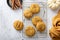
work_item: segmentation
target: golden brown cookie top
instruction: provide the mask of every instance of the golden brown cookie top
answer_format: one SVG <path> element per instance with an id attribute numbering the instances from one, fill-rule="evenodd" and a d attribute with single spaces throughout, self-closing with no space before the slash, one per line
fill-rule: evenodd
<path id="1" fill-rule="evenodd" d="M 30 37 L 34 36 L 35 34 L 35 29 L 31 26 L 27 26 L 25 30 L 25 34 Z"/>
<path id="2" fill-rule="evenodd" d="M 32 11 L 31 13 L 30 9 L 26 9 L 25 11 L 24 9 L 24 16 L 29 19 L 30 18 L 33 16 Z"/>
<path id="3" fill-rule="evenodd" d="M 39 16 L 35 16 L 32 18 L 32 22 L 36 27 L 37 23 L 37 22 L 42 21 L 42 20 Z"/>
<path id="4" fill-rule="evenodd" d="M 44 22 L 38 22 L 36 26 L 36 29 L 41 32 L 43 32 L 46 28 L 46 26 Z"/>
<path id="5" fill-rule="evenodd" d="M 23 22 L 22 22 L 18 20 L 17 20 L 15 21 L 14 21 L 13 25 L 16 30 L 22 30 L 24 25 Z"/>
<path id="6" fill-rule="evenodd" d="M 37 4 L 31 4 L 30 9 L 32 13 L 36 13 L 40 12 L 40 6 Z"/>

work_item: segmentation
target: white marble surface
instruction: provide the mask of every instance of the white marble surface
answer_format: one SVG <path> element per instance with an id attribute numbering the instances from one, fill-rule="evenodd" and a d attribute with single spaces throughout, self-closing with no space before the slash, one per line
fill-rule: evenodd
<path id="1" fill-rule="evenodd" d="M 9 6 L 7 5 L 6 0 L 0 0 L 0 40 L 22 40 L 23 39 L 26 40 L 26 39 L 25 39 L 22 37 L 22 31 L 16 31 L 13 27 L 12 25 L 13 25 L 14 20 L 19 19 L 22 21 L 22 10 L 21 9 L 13 11 Z M 57 14 L 57 12 L 59 9 L 54 11 L 48 8 L 47 8 L 47 20 L 48 20 L 48 25 L 47 26 L 48 26 L 48 33 L 49 33 L 49 29 L 50 29 L 50 27 L 52 27 L 52 22 L 51 21 L 52 21 L 52 17 Z M 49 34 L 48 35 L 46 38 L 39 38 L 39 39 L 34 39 L 34 40 L 52 40 L 50 39 Z M 46 0 L 38 0 L 38 1 L 43 1 L 46 2 Z M 30 1 L 34 1 L 34 0 L 30 0 Z M 27 40 L 29 40 L 28 38 Z M 27 2 L 29 2 L 27 1 Z M 25 0 L 26 1 L 26 0 Z M 36 0 L 35 1 L 36 1 Z M 33 39 L 32 39 L 33 40 Z"/>

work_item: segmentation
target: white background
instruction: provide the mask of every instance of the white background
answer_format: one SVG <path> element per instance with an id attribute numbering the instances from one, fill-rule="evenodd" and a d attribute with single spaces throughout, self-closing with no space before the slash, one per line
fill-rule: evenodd
<path id="1" fill-rule="evenodd" d="M 7 1 L 6 3 L 7 0 L 0 0 L 0 40 L 23 40 L 21 39 L 27 40 L 22 37 L 22 31 L 17 31 L 13 28 L 12 24 L 13 25 L 14 20 L 18 19 L 22 21 L 22 10 L 21 9 L 13 11 L 7 4 Z M 48 36 L 45 38 L 40 38 L 36 40 L 51 40 L 49 36 L 49 30 L 51 26 L 52 28 L 52 24 L 51 20 L 52 22 L 52 17 L 57 14 L 57 13 L 59 9 L 54 11 L 48 8 L 47 9 L 47 14 L 48 26 L 47 24 L 48 28 Z M 25 0 L 26 2 L 30 1 L 28 2 L 33 1 L 37 1 L 35 0 Z M 46 2 L 48 0 L 36 0 L 38 1 L 42 1 Z M 28 40 L 30 39 L 26 39 Z M 33 39 L 32 38 L 32 40 L 33 40 Z"/>

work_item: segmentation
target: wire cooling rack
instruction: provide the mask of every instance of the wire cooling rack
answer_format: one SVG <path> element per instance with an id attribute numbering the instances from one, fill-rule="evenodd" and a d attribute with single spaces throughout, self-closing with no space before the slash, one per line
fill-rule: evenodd
<path id="1" fill-rule="evenodd" d="M 47 3 L 43 2 L 23 2 L 23 6 L 21 7 L 23 7 L 23 11 L 28 8 L 29 8 L 31 4 L 36 3 L 34 4 L 39 4 L 40 8 L 40 12 L 37 14 L 33 15 L 33 17 L 36 16 L 37 16 L 41 17 L 44 22 L 45 22 L 46 26 L 46 30 L 45 31 L 41 33 L 38 31 L 36 29 L 32 23 L 31 20 L 32 18 L 30 20 L 26 19 L 22 14 L 23 17 L 22 17 L 24 24 L 24 28 L 22 32 L 22 37 L 28 39 L 34 39 L 39 38 L 43 38 L 47 37 Z M 30 26 L 29 25 L 33 26 L 35 28 L 36 32 L 35 36 L 34 36 L 31 38 L 27 37 L 25 34 L 25 30 L 26 26 Z"/>

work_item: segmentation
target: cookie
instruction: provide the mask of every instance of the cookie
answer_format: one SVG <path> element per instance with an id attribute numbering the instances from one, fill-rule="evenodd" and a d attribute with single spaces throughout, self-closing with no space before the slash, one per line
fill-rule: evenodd
<path id="1" fill-rule="evenodd" d="M 40 6 L 37 4 L 31 4 L 30 8 L 31 12 L 35 14 L 36 13 L 40 12 Z"/>
<path id="2" fill-rule="evenodd" d="M 46 26 L 44 22 L 38 22 L 36 26 L 36 29 L 41 32 L 43 32 L 46 28 Z"/>
<path id="3" fill-rule="evenodd" d="M 32 21 L 33 25 L 37 26 L 36 25 L 38 24 L 36 23 L 43 20 L 38 16 L 36 16 L 32 18 Z"/>
<path id="4" fill-rule="evenodd" d="M 14 21 L 13 25 L 16 30 L 22 30 L 24 25 L 23 22 L 22 22 L 18 20 L 17 20 L 15 21 Z"/>
<path id="5" fill-rule="evenodd" d="M 26 9 L 25 11 L 24 9 L 24 14 L 25 18 L 30 19 L 33 15 L 31 11 L 29 10 L 31 9 Z"/>
<path id="6" fill-rule="evenodd" d="M 35 30 L 32 26 L 28 26 L 27 28 L 26 26 L 25 33 L 28 37 L 31 37 L 35 35 Z"/>

